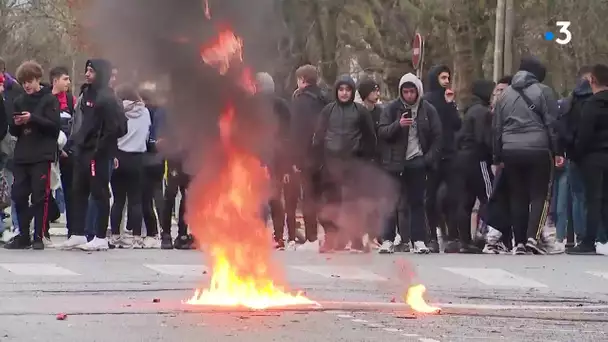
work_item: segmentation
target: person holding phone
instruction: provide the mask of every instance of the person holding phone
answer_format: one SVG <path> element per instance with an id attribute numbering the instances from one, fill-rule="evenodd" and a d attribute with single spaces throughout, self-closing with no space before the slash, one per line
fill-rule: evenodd
<path id="1" fill-rule="evenodd" d="M 383 141 L 381 152 L 381 165 L 400 183 L 400 195 L 404 200 L 399 202 L 399 212 L 410 214 L 410 232 L 406 231 L 407 227 L 400 225 L 399 230 L 402 237 L 410 236 L 414 253 L 427 254 L 431 252 L 427 245 L 427 233 L 424 207 L 425 193 L 425 182 L 428 170 L 436 170 L 440 159 L 442 131 L 441 122 L 435 108 L 427 101 L 422 98 L 423 90 L 422 82 L 413 74 L 409 73 L 402 77 L 399 83 L 399 97 L 386 106 L 381 114 L 378 129 L 378 138 Z M 380 254 L 389 254 L 394 252 L 395 227 L 394 221 L 390 216 L 384 229 L 383 244 L 379 250 Z"/>
<path id="2" fill-rule="evenodd" d="M 14 179 L 12 194 L 20 225 L 20 231 L 17 237 L 4 246 L 8 249 L 26 249 L 30 247 L 37 250 L 45 249 L 43 238 L 49 227 L 48 219 L 51 181 L 51 164 L 57 160 L 58 150 L 57 140 L 60 132 L 60 124 L 59 103 L 51 92 L 51 87 L 42 86 L 40 82 L 43 75 L 42 67 L 34 61 L 29 61 L 22 64 L 17 71 L 17 78 L 26 92 L 16 99 L 14 105 L 13 119 L 9 128 L 11 135 L 17 137 L 14 153 L 14 163 L 13 167 Z M 30 235 L 30 195 L 34 220 L 34 237 L 32 242 Z"/>

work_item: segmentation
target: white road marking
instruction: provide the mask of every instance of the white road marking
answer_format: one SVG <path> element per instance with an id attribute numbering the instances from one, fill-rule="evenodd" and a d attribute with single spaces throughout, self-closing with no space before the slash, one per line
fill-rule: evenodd
<path id="1" fill-rule="evenodd" d="M 608 272 L 594 271 L 587 271 L 586 273 L 590 274 L 595 276 L 604 278 L 608 280 Z"/>
<path id="2" fill-rule="evenodd" d="M 368 321 L 363 319 L 352 319 L 352 322 L 359 323 L 368 323 Z"/>
<path id="3" fill-rule="evenodd" d="M 331 278 L 349 280 L 376 281 L 387 281 L 387 279 L 376 274 L 357 267 L 347 266 L 289 266 L 292 268 L 321 276 L 327 278 Z"/>
<path id="4" fill-rule="evenodd" d="M 395 328 L 384 328 L 385 331 L 390 332 L 399 332 L 402 330 Z"/>
<path id="5" fill-rule="evenodd" d="M 62 267 L 57 266 L 56 264 L 32 263 L 15 263 L 13 264 L 0 264 L 0 268 L 1 267 L 10 272 L 18 275 L 31 276 L 76 276 L 81 275 L 77 273 Z"/>
<path id="6" fill-rule="evenodd" d="M 486 285 L 506 287 L 531 288 L 544 288 L 548 286 L 532 279 L 521 277 L 508 272 L 502 269 L 494 268 L 462 268 L 444 267 L 443 269 L 456 274 L 474 279 Z"/>
<path id="7" fill-rule="evenodd" d="M 353 318 L 353 316 L 344 314 L 339 314 L 341 315 L 337 315 L 337 317 L 342 318 Z"/>
<path id="8" fill-rule="evenodd" d="M 403 336 L 408 337 L 417 337 L 420 335 L 416 334 L 408 333 L 404 333 Z"/>
<path id="9" fill-rule="evenodd" d="M 207 267 L 203 265 L 180 265 L 158 264 L 144 264 L 144 266 L 157 272 L 163 274 L 167 275 L 180 276 L 186 276 L 199 277 L 203 275 L 204 273 L 209 271 Z"/>
<path id="10" fill-rule="evenodd" d="M 370 322 L 371 323 L 366 323 L 365 325 L 372 328 L 382 328 L 386 327 L 382 324 L 381 324 Z"/>
<path id="11" fill-rule="evenodd" d="M 419 341 L 422 342 L 441 342 L 439 341 L 434 339 L 426 338 L 419 338 Z"/>
<path id="12" fill-rule="evenodd" d="M 473 309 L 471 310 L 515 310 L 538 311 L 550 311 L 554 310 L 565 311 L 573 311 L 596 310 L 604 310 L 608 309 L 608 305 L 604 305 L 564 306 L 520 305 L 511 305 L 489 304 L 471 304 L 461 303 L 463 304 L 455 303 L 433 303 L 433 305 L 442 308 Z"/>

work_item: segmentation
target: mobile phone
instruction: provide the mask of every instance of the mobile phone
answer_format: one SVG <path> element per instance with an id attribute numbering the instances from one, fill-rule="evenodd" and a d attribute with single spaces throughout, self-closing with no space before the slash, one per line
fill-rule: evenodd
<path id="1" fill-rule="evenodd" d="M 13 116 L 19 116 L 24 114 L 21 112 L 15 112 L 14 111 Z"/>
<path id="2" fill-rule="evenodd" d="M 412 113 L 410 109 L 406 110 L 403 114 L 402 112 L 402 118 L 410 118 L 412 117 Z"/>

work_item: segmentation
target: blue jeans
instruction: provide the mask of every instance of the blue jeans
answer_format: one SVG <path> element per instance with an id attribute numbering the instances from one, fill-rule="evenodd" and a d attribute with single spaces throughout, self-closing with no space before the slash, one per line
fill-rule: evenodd
<path id="1" fill-rule="evenodd" d="M 60 187 L 55 190 L 55 199 L 57 203 L 57 205 L 61 214 L 65 213 L 66 207 L 64 196 L 64 192 L 62 188 Z"/>
<path id="2" fill-rule="evenodd" d="M 566 234 L 568 219 L 568 202 L 569 182 L 567 170 L 558 170 L 553 184 L 553 189 L 551 205 L 551 209 L 552 217 L 556 226 L 556 237 L 558 241 L 562 241 L 566 238 Z"/>
<path id="3" fill-rule="evenodd" d="M 97 204 L 90 194 L 88 201 L 88 205 L 85 224 L 85 235 L 91 238 L 95 236 L 97 229 L 98 218 L 99 214 L 99 210 Z M 114 165 L 112 160 L 109 161 L 110 175 L 112 173 Z"/>
<path id="4" fill-rule="evenodd" d="M 576 240 L 580 241 L 584 235 L 586 228 L 586 210 L 585 187 L 580 167 L 572 162 L 568 161 L 566 165 L 566 172 L 568 175 L 568 182 L 572 197 L 572 219 Z"/>

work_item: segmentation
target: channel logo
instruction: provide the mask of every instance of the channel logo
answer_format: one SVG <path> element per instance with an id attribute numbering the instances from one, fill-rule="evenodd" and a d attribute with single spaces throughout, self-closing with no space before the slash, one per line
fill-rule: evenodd
<path id="1" fill-rule="evenodd" d="M 568 21 L 557 21 L 555 25 L 559 28 L 558 32 L 561 37 L 556 37 L 556 34 L 554 32 L 550 31 L 545 32 L 544 36 L 545 40 L 550 41 L 554 41 L 561 45 L 565 45 L 570 43 L 572 39 L 572 34 L 569 28 L 572 22 Z"/>

